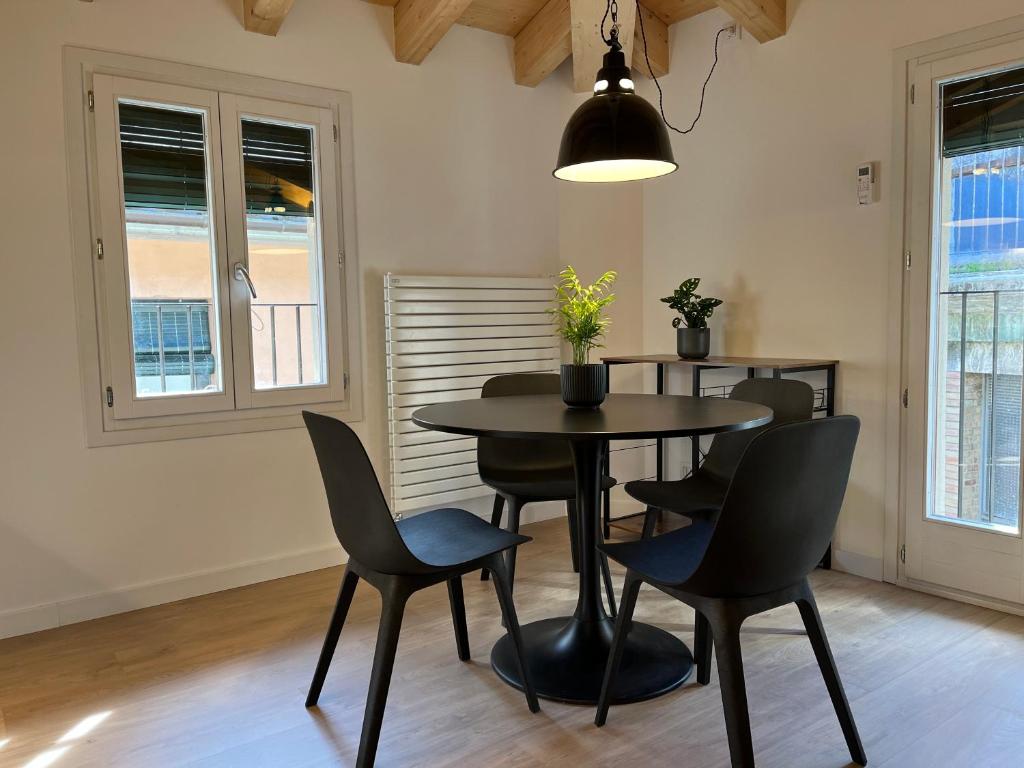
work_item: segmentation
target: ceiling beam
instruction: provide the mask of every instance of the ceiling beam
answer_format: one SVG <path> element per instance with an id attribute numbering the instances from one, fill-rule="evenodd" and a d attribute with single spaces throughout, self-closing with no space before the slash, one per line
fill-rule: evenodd
<path id="1" fill-rule="evenodd" d="M 421 63 L 434 47 L 471 4 L 472 0 L 401 0 L 395 5 L 394 18 L 395 40 L 395 57 L 398 61 L 415 64 Z"/>
<path id="2" fill-rule="evenodd" d="M 276 36 L 285 18 L 293 6 L 294 0 L 242 0 L 243 27 L 248 31 L 271 36 Z"/>
<path id="3" fill-rule="evenodd" d="M 670 26 L 678 22 L 700 14 L 717 7 L 717 0 L 644 0 L 644 5 Z"/>
<path id="4" fill-rule="evenodd" d="M 749 33 L 761 43 L 768 42 L 784 35 L 787 30 L 787 17 L 786 0 L 717 0 L 719 6 L 727 12 Z"/>
<path id="5" fill-rule="evenodd" d="M 564 62 L 572 53 L 570 0 L 549 0 L 514 38 L 515 82 L 521 85 L 536 86 Z"/>
<path id="6" fill-rule="evenodd" d="M 546 0 L 475 0 L 459 20 L 459 24 L 486 30 L 514 38 L 541 9 L 546 4 Z"/>
<path id="7" fill-rule="evenodd" d="M 639 5 L 643 23 L 643 32 L 646 36 L 647 53 L 654 76 L 661 77 L 669 73 L 669 37 L 668 24 L 651 10 L 644 5 Z M 634 72 L 650 77 L 644 53 L 644 46 L 640 23 L 636 23 L 635 28 L 632 61 L 631 66 Z"/>
<path id="8" fill-rule="evenodd" d="M 607 7 L 607 0 L 570 0 L 572 37 L 573 73 L 574 90 L 578 93 L 588 92 L 592 90 L 597 72 L 601 68 L 604 54 L 609 50 L 603 41 L 601 27 Z M 631 61 L 634 38 L 636 3 L 629 0 L 619 5 L 618 21 L 620 26 L 619 37 L 627 63 Z M 610 33 L 611 19 L 607 19 L 606 33 Z"/>

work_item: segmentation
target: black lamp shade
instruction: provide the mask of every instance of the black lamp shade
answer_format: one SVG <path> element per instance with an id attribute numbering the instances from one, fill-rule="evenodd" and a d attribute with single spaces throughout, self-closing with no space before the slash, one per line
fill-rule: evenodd
<path id="1" fill-rule="evenodd" d="M 632 92 L 598 93 L 582 104 L 569 120 L 562 137 L 555 174 L 558 179 L 583 182 L 614 182 L 652 178 L 670 173 L 677 169 L 668 133 L 660 115 L 646 100 Z"/>

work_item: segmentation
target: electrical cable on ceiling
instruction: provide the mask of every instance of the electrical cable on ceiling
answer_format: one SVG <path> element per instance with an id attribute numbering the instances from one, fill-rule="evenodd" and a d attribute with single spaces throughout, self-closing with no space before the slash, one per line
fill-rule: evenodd
<path id="1" fill-rule="evenodd" d="M 640 26 L 641 36 L 648 73 L 653 80 L 659 95 L 659 108 L 662 119 L 668 128 L 680 134 L 685 135 L 692 132 L 701 118 L 705 101 L 705 97 L 708 85 L 716 69 L 719 59 L 719 42 L 722 34 L 729 31 L 730 27 L 724 27 L 716 33 L 714 47 L 714 61 L 702 87 L 699 109 L 697 114 L 689 128 L 685 129 L 677 128 L 667 120 L 663 103 L 664 95 L 660 84 L 649 59 L 647 42 L 643 20 L 643 11 L 638 0 L 637 1 L 637 19 Z M 608 6 L 611 6 L 614 0 L 609 0 Z M 602 22 L 602 37 L 603 33 L 604 22 Z M 604 17 L 607 18 L 608 8 Z"/>

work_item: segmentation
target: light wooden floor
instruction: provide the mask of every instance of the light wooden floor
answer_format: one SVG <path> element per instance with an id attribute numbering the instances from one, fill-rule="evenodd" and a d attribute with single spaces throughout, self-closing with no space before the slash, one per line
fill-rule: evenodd
<path id="1" fill-rule="evenodd" d="M 302 703 L 335 595 L 340 569 L 331 569 L 0 642 L 0 745 L 0 765 L 21 768 L 48 750 L 67 748 L 52 764 L 58 768 L 198 766 L 261 768 L 352 765 L 357 745 L 380 603 L 371 588 L 361 584 L 318 710 L 306 711 Z M 542 713 L 530 716 L 521 695 L 498 681 L 487 664 L 489 649 L 501 633 L 491 585 L 467 579 L 465 586 L 474 661 L 458 663 L 444 586 L 418 594 L 411 602 L 404 627 L 378 759 L 379 767 L 442 766 L 635 766 L 699 768 L 728 764 L 717 681 L 704 689 L 692 683 L 660 700 L 613 708 L 606 728 L 592 726 L 593 709 L 542 702 Z M 997 768 L 1024 766 L 1024 620 L 832 572 L 818 572 L 813 583 L 872 766 Z M 795 609 L 787 607 L 754 619 L 745 627 L 744 648 L 758 766 L 836 768 L 849 764 L 843 739 Z M 562 520 L 530 526 L 536 541 L 521 550 L 516 597 L 524 622 L 572 610 L 575 591 Z M 637 617 L 675 631 L 690 643 L 693 612 L 649 590 L 642 591 Z M 87 735 L 58 744 L 60 736 L 88 716 L 110 713 Z"/>

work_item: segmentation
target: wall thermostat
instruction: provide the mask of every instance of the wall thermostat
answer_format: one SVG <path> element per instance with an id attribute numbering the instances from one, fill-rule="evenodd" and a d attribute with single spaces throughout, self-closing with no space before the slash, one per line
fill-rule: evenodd
<path id="1" fill-rule="evenodd" d="M 859 166 L 857 172 L 857 187 L 858 201 L 860 205 L 868 205 L 876 201 L 876 176 L 874 163 L 866 163 Z"/>

